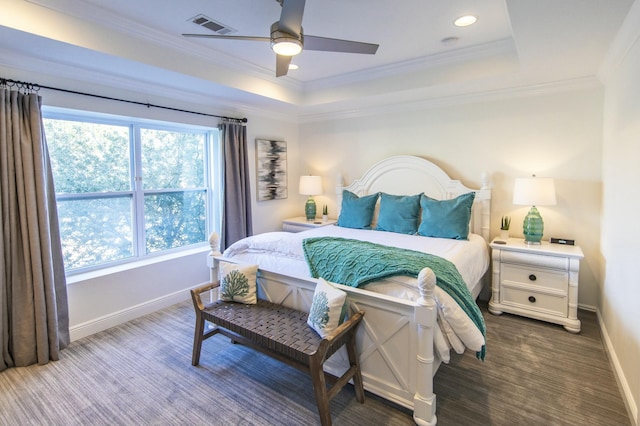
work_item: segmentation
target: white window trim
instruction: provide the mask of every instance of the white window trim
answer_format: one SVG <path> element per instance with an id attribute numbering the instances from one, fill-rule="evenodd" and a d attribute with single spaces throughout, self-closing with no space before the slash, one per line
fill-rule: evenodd
<path id="1" fill-rule="evenodd" d="M 209 127 L 190 124 L 177 123 L 139 118 L 43 106 L 43 118 L 66 120 L 72 120 L 111 125 L 127 125 L 130 129 L 130 136 L 134 137 L 132 132 L 140 133 L 140 127 L 158 130 L 175 131 L 192 131 L 204 134 L 206 138 L 205 149 L 205 178 L 209 187 L 188 188 L 187 191 L 206 189 L 208 194 L 205 208 L 208 213 L 206 217 L 206 224 L 207 234 L 220 231 L 222 212 L 222 160 L 220 156 L 220 142 L 217 131 L 217 127 Z M 67 284 L 71 284 L 89 279 L 108 275 L 201 252 L 209 252 L 210 248 L 207 241 L 199 243 L 152 253 L 145 253 L 144 241 L 139 241 L 139 233 L 135 231 L 133 237 L 133 243 L 136 248 L 137 255 L 131 257 L 97 265 L 80 268 L 66 272 Z M 156 192 L 153 190 L 146 190 L 136 191 L 138 187 L 131 190 L 104 194 L 105 197 L 133 194 L 133 202 L 137 204 L 136 194 Z M 139 217 L 144 211 L 136 205 L 136 215 L 133 219 L 133 224 L 136 229 L 142 222 Z M 132 176 L 132 183 L 137 186 L 141 184 L 139 177 Z M 75 194 L 69 196 L 75 198 L 83 198 L 85 194 Z M 135 169 L 132 163 L 131 174 L 140 169 L 139 165 Z M 97 198 L 96 194 L 86 194 L 88 198 Z M 137 157 L 131 152 L 130 157 L 135 161 Z M 156 191 L 160 193 L 170 191 L 164 189 Z M 130 143 L 130 149 L 134 150 L 135 144 Z M 143 199 L 139 202 L 144 203 Z"/>

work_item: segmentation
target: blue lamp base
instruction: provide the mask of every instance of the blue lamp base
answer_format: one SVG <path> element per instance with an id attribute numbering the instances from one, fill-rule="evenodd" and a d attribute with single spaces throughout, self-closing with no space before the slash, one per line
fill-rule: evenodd
<path id="1" fill-rule="evenodd" d="M 305 210 L 306 220 L 309 221 L 315 220 L 316 214 L 316 204 L 314 199 L 310 196 L 307 200 L 305 206 Z"/>
<path id="2" fill-rule="evenodd" d="M 542 218 L 539 212 L 535 206 L 532 207 L 524 219 L 523 226 L 523 232 L 526 244 L 540 244 L 543 235 L 544 225 Z"/>

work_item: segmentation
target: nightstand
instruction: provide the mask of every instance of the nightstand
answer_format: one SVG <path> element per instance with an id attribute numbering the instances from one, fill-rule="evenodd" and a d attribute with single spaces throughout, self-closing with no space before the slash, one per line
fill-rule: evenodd
<path id="1" fill-rule="evenodd" d="M 579 274 L 580 261 L 584 256 L 580 247 L 543 242 L 539 245 L 527 245 L 523 239 L 509 238 L 505 240 L 497 238 L 491 242 L 493 275 L 492 280 L 492 294 L 488 310 L 493 314 L 499 315 L 506 312 L 562 325 L 568 332 L 579 333 L 582 325 L 577 317 Z M 507 244 L 498 244 L 497 241 L 505 241 Z"/>
<path id="2" fill-rule="evenodd" d="M 333 219 L 329 219 L 325 221 L 321 219 L 316 219 L 311 221 L 307 221 L 305 217 L 301 216 L 302 217 L 297 217 L 283 220 L 282 225 L 283 231 L 288 232 L 299 232 L 307 230 L 314 228 L 336 224 L 337 220 Z"/>

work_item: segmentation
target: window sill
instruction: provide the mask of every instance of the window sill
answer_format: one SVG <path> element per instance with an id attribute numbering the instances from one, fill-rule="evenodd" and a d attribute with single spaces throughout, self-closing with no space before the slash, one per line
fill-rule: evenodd
<path id="1" fill-rule="evenodd" d="M 93 279 L 99 278 L 151 265 L 192 255 L 196 255 L 202 253 L 207 253 L 212 250 L 207 244 L 203 246 L 163 255 L 154 256 L 139 260 L 87 272 L 66 276 L 66 284 L 71 285 L 87 281 Z"/>

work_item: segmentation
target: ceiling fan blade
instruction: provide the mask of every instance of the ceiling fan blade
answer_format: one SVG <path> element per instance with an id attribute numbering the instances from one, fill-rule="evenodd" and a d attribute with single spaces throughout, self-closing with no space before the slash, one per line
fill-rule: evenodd
<path id="1" fill-rule="evenodd" d="M 292 57 L 290 56 L 276 55 L 276 77 L 284 76 L 287 75 L 289 65 L 292 59 Z"/>
<path id="2" fill-rule="evenodd" d="M 278 26 L 279 30 L 295 35 L 299 35 L 301 32 L 303 15 L 305 4 L 305 0 L 282 0 L 282 10 Z"/>
<path id="3" fill-rule="evenodd" d="M 308 35 L 304 35 L 303 41 L 305 50 L 327 51 L 351 53 L 372 54 L 376 53 L 379 46 L 378 44 L 366 43 L 346 40 L 321 37 Z"/>
<path id="4" fill-rule="evenodd" d="M 265 41 L 270 42 L 270 37 L 246 36 L 233 36 L 225 35 L 203 34 L 192 34 L 184 33 L 181 35 L 185 37 L 196 38 L 202 38 L 225 39 L 230 39 L 250 41 Z"/>

